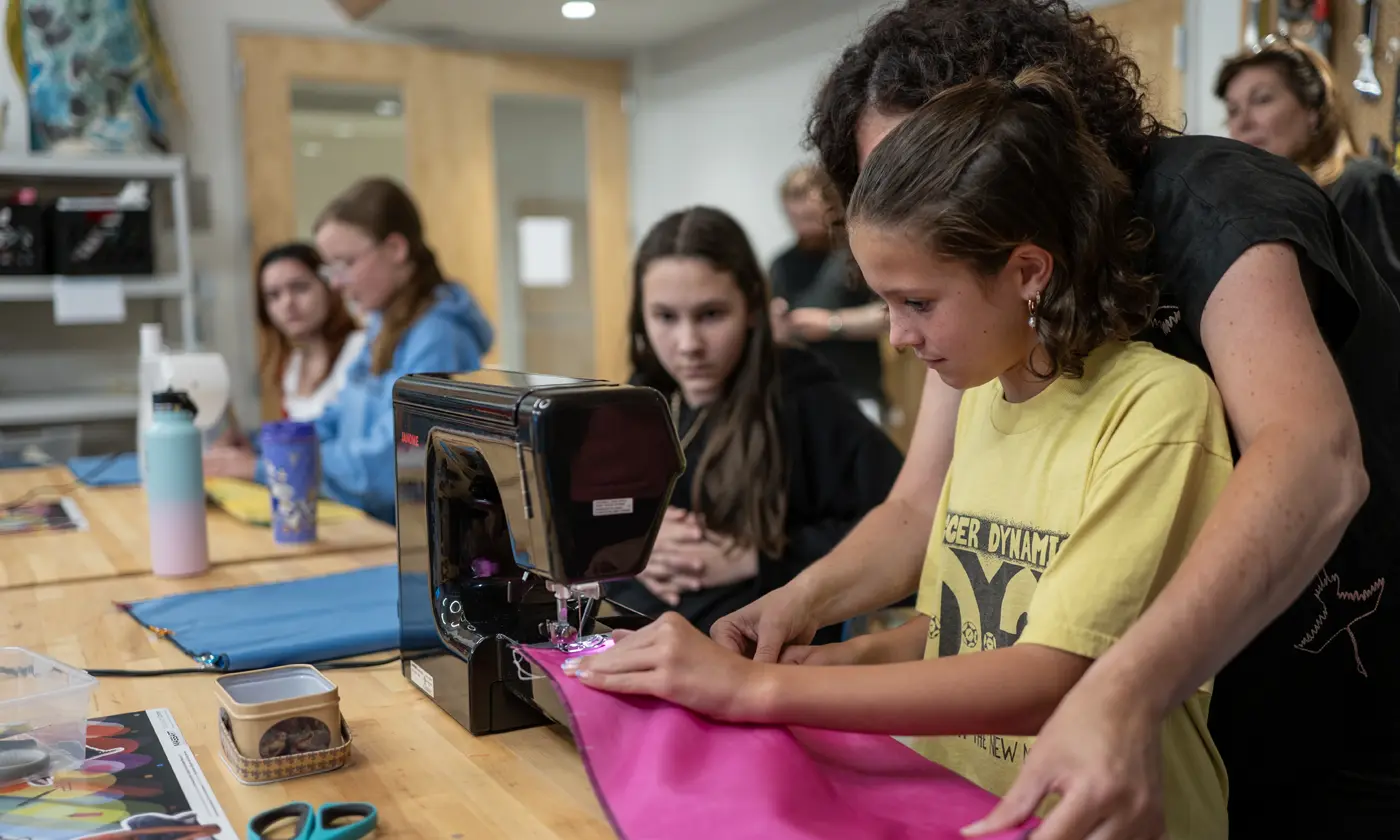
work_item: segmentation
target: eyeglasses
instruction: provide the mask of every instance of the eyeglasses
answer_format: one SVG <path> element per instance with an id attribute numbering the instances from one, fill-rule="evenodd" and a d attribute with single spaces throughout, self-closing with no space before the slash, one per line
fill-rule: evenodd
<path id="1" fill-rule="evenodd" d="M 329 282 L 335 278 L 351 271 L 356 265 L 373 252 L 375 248 L 371 249 L 348 259 L 329 261 L 321 265 L 317 273 L 322 280 Z"/>

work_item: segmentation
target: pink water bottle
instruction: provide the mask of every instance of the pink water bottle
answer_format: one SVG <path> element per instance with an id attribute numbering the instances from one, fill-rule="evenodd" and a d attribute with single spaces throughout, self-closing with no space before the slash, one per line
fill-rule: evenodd
<path id="1" fill-rule="evenodd" d="M 209 567 L 201 434 L 193 422 L 197 410 L 187 393 L 176 391 L 165 391 L 154 395 L 151 423 L 144 432 L 145 482 L 149 523 L 150 554 L 153 573 L 160 576 L 175 577 L 203 574 Z"/>

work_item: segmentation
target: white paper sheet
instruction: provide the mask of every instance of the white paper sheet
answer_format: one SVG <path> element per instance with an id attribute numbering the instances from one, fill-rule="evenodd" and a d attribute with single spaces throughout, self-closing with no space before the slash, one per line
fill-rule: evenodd
<path id="1" fill-rule="evenodd" d="M 60 276 L 55 278 L 53 288 L 54 322 L 58 325 L 99 324 L 121 323 L 126 320 L 126 301 L 121 279 L 100 277 L 68 278 Z"/>
<path id="2" fill-rule="evenodd" d="M 568 217 L 533 216 L 521 218 L 518 223 L 519 273 L 521 285 L 525 287 L 566 287 L 572 280 L 572 225 Z"/>

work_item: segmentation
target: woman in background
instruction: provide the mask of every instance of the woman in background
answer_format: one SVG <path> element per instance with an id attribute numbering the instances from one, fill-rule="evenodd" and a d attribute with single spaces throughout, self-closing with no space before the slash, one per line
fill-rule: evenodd
<path id="1" fill-rule="evenodd" d="M 321 275 L 326 268 L 318 252 L 309 243 L 292 242 L 272 248 L 260 259 L 257 313 L 266 339 L 261 365 L 263 388 L 281 390 L 284 415 L 290 420 L 313 421 L 319 417 L 344 384 L 349 366 L 365 346 L 365 336 L 341 298 Z"/>
<path id="2" fill-rule="evenodd" d="M 1327 59 L 1306 45 L 1281 36 L 1271 36 L 1260 49 L 1248 51 L 1224 63 L 1218 75 L 1214 94 L 1226 104 L 1229 136 L 1294 161 L 1328 192 L 1380 276 L 1395 293 L 1400 296 L 1400 260 L 1390 231 L 1400 220 L 1400 181 L 1388 165 L 1360 154 L 1347 126 L 1345 110 L 1338 97 L 1334 71 Z"/>
<path id="3" fill-rule="evenodd" d="M 367 315 L 366 345 L 348 369 L 345 385 L 315 424 L 321 446 L 322 492 L 334 500 L 358 507 L 388 523 L 395 519 L 395 441 L 393 435 L 392 385 L 399 377 L 418 372 L 466 372 L 478 369 L 493 340 L 494 331 L 465 287 L 445 280 L 423 235 L 421 219 L 412 198 L 395 182 L 380 177 L 360 181 L 330 203 L 316 223 L 316 239 L 331 285 Z M 263 480 L 263 465 L 248 446 L 215 448 L 205 455 L 206 474 Z"/>
<path id="4" fill-rule="evenodd" d="M 864 416 L 831 369 L 806 349 L 775 347 L 771 331 L 767 284 L 745 232 L 730 216 L 713 208 L 697 207 L 665 217 L 645 236 L 635 263 L 631 331 L 633 383 L 655 388 L 669 398 L 687 463 L 645 571 L 638 578 L 610 586 L 610 597 L 648 616 L 672 609 L 706 633 L 713 621 L 784 584 L 832 548 L 863 515 L 887 496 L 902 465 L 902 455 L 884 433 Z M 818 642 L 839 640 L 839 625 L 819 633 Z"/>

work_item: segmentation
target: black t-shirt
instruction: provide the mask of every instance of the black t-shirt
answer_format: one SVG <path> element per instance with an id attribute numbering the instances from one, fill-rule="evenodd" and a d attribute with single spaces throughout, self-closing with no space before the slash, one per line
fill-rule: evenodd
<path id="1" fill-rule="evenodd" d="M 1287 241 L 1297 252 L 1318 325 L 1340 369 L 1357 416 L 1370 483 L 1370 495 L 1316 582 L 1219 675 L 1211 704 L 1210 725 L 1230 773 L 1232 820 L 1237 808 L 1335 817 L 1340 813 L 1400 809 L 1400 717 L 1399 596 L 1383 597 L 1385 583 L 1396 564 L 1400 533 L 1396 480 L 1400 457 L 1400 304 L 1380 279 L 1328 195 L 1300 169 L 1283 159 L 1221 137 L 1171 137 L 1155 141 L 1137 180 L 1136 210 L 1155 227 L 1146 268 L 1161 278 L 1163 301 L 1145 339 L 1210 371 L 1201 342 L 1201 317 L 1210 295 L 1228 268 L 1252 245 Z"/>
<path id="2" fill-rule="evenodd" d="M 813 353 L 799 348 L 784 348 L 777 359 L 781 390 L 778 421 L 788 469 L 787 545 L 782 557 L 762 557 L 757 579 L 684 594 L 675 610 L 706 633 L 715 621 L 789 581 L 816 560 L 826 555 L 862 517 L 887 497 L 903 464 L 903 455 L 885 433 L 866 418 L 842 388 L 831 368 Z M 692 481 L 709 437 L 709 422 L 684 405 L 677 423 L 681 436 L 690 438 L 685 450 L 686 468 L 671 495 L 670 505 L 687 510 L 696 509 Z M 608 585 L 609 597 L 646 615 L 657 615 L 671 608 L 653 596 L 640 581 L 630 580 Z M 817 641 L 839 641 L 838 626 Z"/>
<path id="3" fill-rule="evenodd" d="M 860 307 L 877 300 L 865 284 L 851 281 L 849 252 L 843 250 L 834 252 L 804 250 L 795 246 L 776 258 L 771 270 L 773 297 L 787 300 L 790 309 L 809 307 L 830 310 Z M 883 389 L 883 364 L 878 340 L 854 340 L 839 337 L 807 345 L 809 349 L 832 367 L 850 394 L 857 399 L 873 399 L 883 406 L 886 401 Z"/>
<path id="4" fill-rule="evenodd" d="M 1356 237 L 1378 274 L 1394 294 L 1400 297 L 1400 259 L 1393 237 L 1393 227 L 1400 223 L 1400 180 L 1390 168 L 1371 158 L 1353 158 L 1347 162 L 1340 177 L 1327 189 L 1347 225 Z"/>

